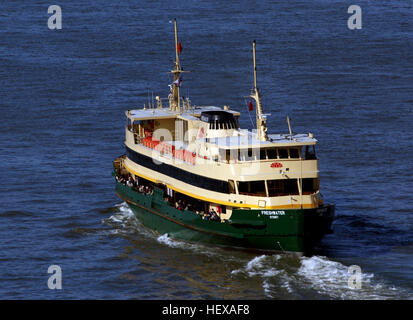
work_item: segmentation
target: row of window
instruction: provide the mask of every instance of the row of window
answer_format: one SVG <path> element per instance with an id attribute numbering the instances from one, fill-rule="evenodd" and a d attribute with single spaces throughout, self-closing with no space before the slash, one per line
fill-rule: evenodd
<path id="1" fill-rule="evenodd" d="M 214 130 L 223 129 L 236 129 L 238 128 L 237 124 L 235 120 L 227 120 L 229 121 L 221 122 L 216 121 L 209 123 L 209 129 L 216 129 Z"/>
<path id="2" fill-rule="evenodd" d="M 272 197 L 286 195 L 299 195 L 299 184 L 302 183 L 302 194 L 313 194 L 319 190 L 319 178 L 304 178 L 302 179 L 292 179 L 272 180 L 246 181 L 248 182 L 236 181 L 236 186 L 239 194 L 254 196 L 267 196 Z M 235 194 L 236 192 L 235 184 L 233 180 L 229 180 L 229 192 Z M 268 190 L 268 196 L 267 193 L 267 188 Z"/>
<path id="3" fill-rule="evenodd" d="M 315 148 L 314 144 L 309 146 L 300 147 L 280 148 L 264 148 L 256 149 L 248 148 L 250 149 L 229 150 L 219 149 L 220 157 L 221 161 L 228 162 L 231 160 L 246 161 L 268 160 L 285 159 L 300 159 L 309 160 L 316 159 Z"/>
<path id="4" fill-rule="evenodd" d="M 302 181 L 299 179 L 265 180 L 243 182 L 238 180 L 236 183 L 232 180 L 227 181 L 214 179 L 198 175 L 175 167 L 164 163 L 161 164 L 153 162 L 152 158 L 146 156 L 126 147 L 127 157 L 136 163 L 148 168 L 180 180 L 191 185 L 217 192 L 224 193 L 231 193 L 236 194 L 238 189 L 238 194 L 242 194 L 254 196 L 267 196 L 266 188 L 270 197 L 285 195 L 299 195 L 299 183 L 302 183 L 303 194 L 312 194 L 319 190 L 319 178 L 303 178 Z"/>

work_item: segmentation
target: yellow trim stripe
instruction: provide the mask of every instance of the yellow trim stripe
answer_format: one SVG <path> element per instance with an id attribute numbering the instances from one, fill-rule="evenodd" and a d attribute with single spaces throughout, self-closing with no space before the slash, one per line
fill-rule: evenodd
<path id="1" fill-rule="evenodd" d="M 127 166 L 125 162 L 123 162 L 123 165 L 127 171 L 148 180 L 153 182 L 155 183 L 159 183 L 159 181 L 155 179 L 149 177 L 143 174 L 137 172 Z"/>
<path id="2" fill-rule="evenodd" d="M 173 186 L 169 184 L 166 184 L 167 187 L 171 189 L 184 194 L 191 197 L 209 202 L 214 203 L 225 205 L 237 208 L 237 207 L 244 208 L 272 209 L 300 209 L 301 205 L 297 204 L 293 204 L 286 206 L 285 205 L 261 207 L 257 205 L 235 203 L 213 199 L 197 195 L 191 193 Z M 160 181 L 149 177 L 143 174 L 137 172 L 130 168 L 124 163 L 123 164 L 127 171 L 155 183 L 159 183 Z M 302 204 L 302 208 L 315 208 L 318 206 L 311 204 Z"/>

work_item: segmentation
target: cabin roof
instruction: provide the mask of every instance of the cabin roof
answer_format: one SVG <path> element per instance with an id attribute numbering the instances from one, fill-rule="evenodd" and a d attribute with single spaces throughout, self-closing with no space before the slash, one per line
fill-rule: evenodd
<path id="1" fill-rule="evenodd" d="M 289 134 L 269 134 L 268 136 L 269 140 L 264 141 L 257 139 L 256 134 L 250 131 L 245 130 L 241 130 L 241 135 L 237 136 L 232 136 L 215 138 L 211 138 L 209 141 L 210 144 L 215 145 L 223 149 L 240 149 L 253 148 L 276 147 L 286 147 L 308 145 L 313 145 L 317 143 L 317 141 L 315 138 L 311 138 L 308 134 L 297 134 L 293 135 L 291 140 Z"/>
<path id="2" fill-rule="evenodd" d="M 129 110 L 125 112 L 126 116 L 133 121 L 140 120 L 162 119 L 175 118 L 183 118 L 189 120 L 198 120 L 202 112 L 215 111 L 224 111 L 230 113 L 234 115 L 240 115 L 240 113 L 236 111 L 232 110 L 223 110 L 222 108 L 214 106 L 196 106 L 189 110 L 184 110 L 183 112 L 179 112 L 173 111 L 168 108 L 153 108 L 139 109 Z"/>
<path id="3" fill-rule="evenodd" d="M 132 121 L 139 120 L 163 119 L 171 118 L 175 118 L 177 115 L 177 113 L 165 108 L 160 109 L 156 108 L 150 108 L 146 109 L 142 109 L 130 110 L 126 111 L 126 116 L 132 120 Z"/>

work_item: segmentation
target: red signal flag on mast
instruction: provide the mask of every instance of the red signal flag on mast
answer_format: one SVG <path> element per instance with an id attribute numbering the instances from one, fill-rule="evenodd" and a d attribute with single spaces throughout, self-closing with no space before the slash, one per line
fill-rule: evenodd
<path id="1" fill-rule="evenodd" d="M 183 49 L 183 47 L 180 41 L 177 46 L 177 50 L 180 55 L 182 51 Z"/>
<path id="2" fill-rule="evenodd" d="M 249 107 L 248 111 L 252 111 L 253 110 L 253 106 L 252 101 L 249 101 Z"/>

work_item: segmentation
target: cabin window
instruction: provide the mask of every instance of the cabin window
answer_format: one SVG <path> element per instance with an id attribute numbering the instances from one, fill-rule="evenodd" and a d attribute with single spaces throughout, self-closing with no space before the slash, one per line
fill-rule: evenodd
<path id="1" fill-rule="evenodd" d="M 265 181 L 261 180 L 262 181 L 251 181 L 250 183 L 250 187 L 251 193 L 252 193 L 257 196 L 266 196 Z"/>
<path id="2" fill-rule="evenodd" d="M 248 150 L 244 149 L 240 149 L 238 153 L 238 160 L 241 161 L 248 161 Z"/>
<path id="3" fill-rule="evenodd" d="M 305 149 L 305 160 L 312 160 L 316 159 L 316 157 L 315 146 L 313 145 L 309 145 L 311 146 L 306 146 Z"/>
<path id="4" fill-rule="evenodd" d="M 231 150 L 226 150 L 226 162 L 229 163 L 231 159 Z"/>
<path id="5" fill-rule="evenodd" d="M 290 158 L 299 158 L 299 150 L 296 148 L 290 148 L 289 150 Z"/>
<path id="6" fill-rule="evenodd" d="M 259 150 L 259 159 L 262 160 L 266 160 L 266 150 L 262 148 L 260 149 Z"/>
<path id="7" fill-rule="evenodd" d="M 236 183 L 238 183 L 238 190 L 239 194 L 248 194 L 249 192 L 249 184 L 248 182 L 244 182 L 240 181 Z"/>
<path id="8" fill-rule="evenodd" d="M 271 197 L 277 196 L 294 195 L 298 195 L 299 193 L 297 179 L 284 179 L 280 180 L 268 180 L 267 183 L 269 195 Z"/>
<path id="9" fill-rule="evenodd" d="M 248 181 L 244 182 L 242 181 L 237 182 L 238 186 L 238 193 L 240 194 L 252 196 L 266 196 L 265 183 L 264 179 L 259 181 Z"/>
<path id="10" fill-rule="evenodd" d="M 284 192 L 289 195 L 298 195 L 299 193 L 297 179 L 287 179 L 285 180 L 284 181 Z"/>
<path id="11" fill-rule="evenodd" d="M 254 154 L 252 149 L 250 147 L 248 150 L 248 154 L 247 152 L 248 156 L 248 160 L 250 160 L 254 159 Z"/>
<path id="12" fill-rule="evenodd" d="M 267 149 L 267 153 L 268 159 L 277 159 L 277 152 L 275 148 L 270 148 L 272 149 Z"/>
<path id="13" fill-rule="evenodd" d="M 270 197 L 277 196 L 283 193 L 283 180 L 269 180 L 268 179 L 267 184 L 269 195 Z"/>
<path id="14" fill-rule="evenodd" d="M 305 194 L 311 194 L 316 193 L 319 189 L 319 179 L 317 178 L 303 178 L 302 181 L 302 193 Z"/>
<path id="15" fill-rule="evenodd" d="M 288 157 L 288 149 L 286 148 L 279 148 L 278 151 L 278 155 L 280 159 L 287 159 Z"/>

